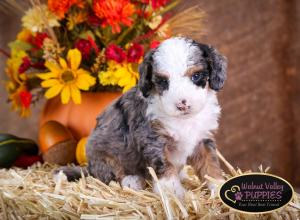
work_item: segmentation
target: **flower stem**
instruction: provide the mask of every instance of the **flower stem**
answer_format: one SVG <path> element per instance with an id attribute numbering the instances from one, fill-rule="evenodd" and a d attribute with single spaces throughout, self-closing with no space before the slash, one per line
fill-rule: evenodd
<path id="1" fill-rule="evenodd" d="M 10 58 L 10 54 L 3 49 L 0 48 L 0 53 L 7 57 L 8 58 Z"/>

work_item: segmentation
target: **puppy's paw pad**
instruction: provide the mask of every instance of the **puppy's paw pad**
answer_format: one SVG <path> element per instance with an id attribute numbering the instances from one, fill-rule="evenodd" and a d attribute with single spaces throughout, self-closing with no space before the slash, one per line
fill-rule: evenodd
<path id="1" fill-rule="evenodd" d="M 144 179 L 142 177 L 135 175 L 127 175 L 129 176 L 125 176 L 122 180 L 121 183 L 122 187 L 126 187 L 136 190 L 142 190 L 144 185 Z"/>

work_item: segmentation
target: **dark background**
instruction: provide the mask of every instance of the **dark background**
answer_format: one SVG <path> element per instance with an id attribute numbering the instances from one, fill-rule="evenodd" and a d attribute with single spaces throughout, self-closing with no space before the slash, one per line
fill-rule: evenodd
<path id="1" fill-rule="evenodd" d="M 251 169 L 255 171 L 261 163 L 264 167 L 271 166 L 270 172 L 285 178 L 295 186 L 300 186 L 300 91 L 300 78 L 299 74 L 300 64 L 300 1 L 293 0 L 190 0 L 183 1 L 182 8 L 197 4 L 206 12 L 205 27 L 206 36 L 199 36 L 197 40 L 214 45 L 229 59 L 228 79 L 223 90 L 218 94 L 223 111 L 220 128 L 217 135 L 217 141 L 220 150 L 231 164 L 245 170 Z M 27 119 L 20 119 L 17 114 L 9 111 L 10 106 L 6 104 L 7 95 L 2 84 L 0 90 L 0 132 L 8 132 L 22 136 L 36 139 L 38 128 L 38 116 L 43 103 L 36 107 L 31 118 Z M 17 33 L 20 29 L 20 12 L 10 12 L 0 14 L 0 47 L 4 48 L 7 43 L 15 39 Z M 0 68 L 4 70 L 5 56 L 0 58 Z M 5 78 L 4 71 L 2 71 L 1 79 Z"/>

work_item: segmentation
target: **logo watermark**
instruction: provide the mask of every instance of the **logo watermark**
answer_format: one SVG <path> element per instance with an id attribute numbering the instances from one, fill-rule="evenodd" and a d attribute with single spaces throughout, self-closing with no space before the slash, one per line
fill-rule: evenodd
<path id="1" fill-rule="evenodd" d="M 238 211 L 249 213 L 261 213 L 270 212 L 283 207 L 289 203 L 292 198 L 294 192 L 292 186 L 285 180 L 280 177 L 274 175 L 263 173 L 252 173 L 250 174 L 246 174 L 231 178 L 224 183 L 220 188 L 219 195 L 223 203 L 228 206 Z"/>

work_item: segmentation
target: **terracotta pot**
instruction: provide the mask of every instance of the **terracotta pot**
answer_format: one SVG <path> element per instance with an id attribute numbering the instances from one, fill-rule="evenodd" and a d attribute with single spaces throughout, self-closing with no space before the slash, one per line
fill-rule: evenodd
<path id="1" fill-rule="evenodd" d="M 40 128 L 46 121 L 54 120 L 59 122 L 67 127 L 73 134 L 74 138 L 78 140 L 89 135 L 92 130 L 96 124 L 96 118 L 110 103 L 122 94 L 118 92 L 99 92 L 95 93 L 89 92 L 83 92 L 82 95 L 82 100 L 81 104 L 75 104 L 71 101 L 67 104 L 62 104 L 59 96 L 48 100 L 42 112 L 40 119 Z"/>

